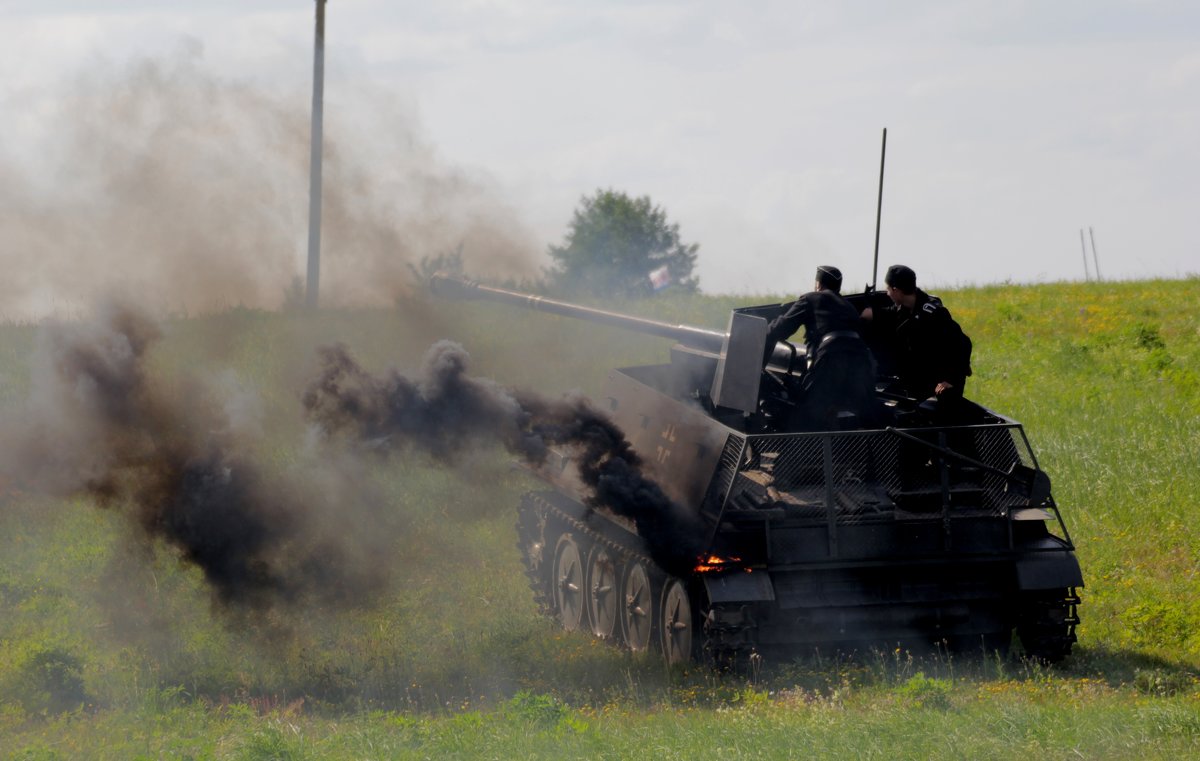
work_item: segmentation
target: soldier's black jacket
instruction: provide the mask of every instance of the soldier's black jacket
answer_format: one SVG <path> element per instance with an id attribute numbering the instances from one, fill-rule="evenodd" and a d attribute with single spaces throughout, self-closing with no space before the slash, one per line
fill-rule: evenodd
<path id="1" fill-rule="evenodd" d="M 805 342 L 808 348 L 808 357 L 815 359 L 821 351 L 821 341 L 826 335 L 841 331 L 857 331 L 861 317 L 853 305 L 840 295 L 828 290 L 807 292 L 790 304 L 788 309 L 769 324 L 764 362 L 768 360 L 777 342 L 793 335 L 802 325 L 805 329 Z"/>
<path id="2" fill-rule="evenodd" d="M 821 290 L 803 294 L 769 325 L 764 360 L 765 364 L 777 342 L 790 336 L 803 326 L 810 364 L 802 379 L 803 402 L 788 422 L 789 430 L 828 430 L 835 426 L 841 412 L 846 411 L 864 418 L 871 414 L 874 400 L 875 365 L 868 347 L 857 331 L 861 320 L 858 310 L 847 300 L 831 291 Z"/>
<path id="3" fill-rule="evenodd" d="M 970 362 L 971 343 L 939 298 L 917 288 L 915 304 L 911 310 L 898 304 L 874 312 L 873 327 L 884 339 L 892 351 L 895 371 L 909 393 L 915 398 L 927 398 L 934 395 L 935 386 L 942 381 L 952 384 L 959 395 L 963 391 L 967 375 L 971 375 Z"/>

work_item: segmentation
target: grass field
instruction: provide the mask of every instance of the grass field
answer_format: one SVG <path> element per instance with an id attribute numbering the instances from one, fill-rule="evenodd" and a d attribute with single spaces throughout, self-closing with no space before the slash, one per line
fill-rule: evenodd
<path id="1" fill-rule="evenodd" d="M 1176 281 L 988 286 L 939 293 L 976 343 L 968 396 L 1023 422 L 1077 547 L 1086 580 L 1076 654 L 1054 670 L 1012 661 L 971 662 L 884 652 L 859 661 L 780 663 L 756 681 L 693 669 L 668 671 L 653 658 L 633 656 L 559 629 L 536 614 L 514 545 L 514 507 L 533 481 L 492 447 L 472 448 L 447 465 L 421 454 L 368 458 L 354 467 L 355 490 L 330 503 L 330 530 L 370 535 L 378 587 L 360 606 L 313 599 L 255 614 L 221 603 L 202 573 L 169 544 L 145 537 L 123 503 L 101 506 L 85 495 L 44 493 L 10 471 L 0 494 L 0 756 L 7 758 L 635 758 L 1008 758 L 1034 753 L 1056 758 L 1180 758 L 1200 753 L 1200 325 L 1200 279 Z M 410 304 L 395 310 L 279 314 L 236 309 L 216 315 L 163 320 L 164 337 L 147 354 L 146 373 L 163 395 L 187 409 L 179 420 L 203 427 L 210 394 L 239 399 L 239 420 L 255 430 L 245 451 L 269 479 L 309 484 L 311 449 L 299 398 L 317 370 L 315 347 L 342 341 L 367 369 L 414 371 L 434 338 L 454 338 L 471 353 L 471 373 L 554 396 L 576 389 L 595 395 L 609 367 L 664 360 L 667 342 L 497 305 Z M 17 417 L 43 389 L 35 359 L 42 341 L 36 326 L 0 325 L 0 412 Z M 605 306 L 723 330 L 732 298 L 694 297 Z M 382 507 L 366 512 L 345 496 L 365 494 Z"/>

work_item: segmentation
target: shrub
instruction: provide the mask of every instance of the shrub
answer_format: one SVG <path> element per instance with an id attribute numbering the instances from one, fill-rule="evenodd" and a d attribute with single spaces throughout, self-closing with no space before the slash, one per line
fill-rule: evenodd
<path id="1" fill-rule="evenodd" d="M 534 724 L 545 725 L 555 725 L 565 718 L 568 712 L 568 708 L 551 695 L 538 694 L 525 690 L 517 692 L 507 703 L 507 713 L 515 718 Z"/>
<path id="2" fill-rule="evenodd" d="M 1195 687 L 1197 679 L 1192 674 L 1181 671 L 1169 671 L 1158 668 L 1151 669 L 1138 669 L 1134 676 L 1134 686 L 1140 693 L 1160 697 L 1167 697 L 1187 693 Z"/>
<path id="3" fill-rule="evenodd" d="M 278 727 L 271 726 L 265 728 L 249 737 L 239 749 L 236 757 L 248 761 L 293 761 L 301 759 L 310 758 L 311 754 L 306 751 L 303 740 L 295 732 L 291 738 Z"/>
<path id="4" fill-rule="evenodd" d="M 1138 347 L 1150 351 L 1166 349 L 1166 344 L 1160 335 L 1158 327 L 1152 324 L 1138 323 L 1133 326 L 1132 330 L 1135 343 Z"/>
<path id="5" fill-rule="evenodd" d="M 928 678 L 923 672 L 919 672 L 907 680 L 898 690 L 900 696 L 915 706 L 940 710 L 948 710 L 951 706 L 950 693 L 952 685 L 950 681 L 942 679 Z"/>
<path id="6" fill-rule="evenodd" d="M 80 709 L 91 700 L 84 687 L 82 676 L 82 661 L 64 648 L 53 646 L 32 646 L 19 656 L 14 672 L 10 677 L 11 684 L 5 691 L 30 714 L 58 714 Z"/>

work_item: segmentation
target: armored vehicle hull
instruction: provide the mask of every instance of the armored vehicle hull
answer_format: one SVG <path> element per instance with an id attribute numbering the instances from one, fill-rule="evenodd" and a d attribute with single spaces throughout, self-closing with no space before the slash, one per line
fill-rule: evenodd
<path id="1" fill-rule="evenodd" d="M 918 401 L 889 394 L 881 381 L 879 421 L 843 416 L 838 430 L 792 430 L 787 423 L 804 370 L 803 352 L 781 344 L 759 383 L 764 317 L 779 310 L 777 305 L 736 312 L 718 351 L 708 337 L 692 341 L 691 327 L 658 333 L 678 339 L 669 363 L 611 370 L 599 404 L 625 434 L 648 474 L 704 534 L 686 542 L 703 550 L 683 563 L 650 546 L 636 522 L 593 503 L 575 473 L 569 451 L 537 471 L 549 487 L 525 495 L 518 510 L 517 540 L 536 601 L 568 630 L 582 630 L 636 651 L 656 649 L 670 662 L 697 659 L 720 664 L 783 654 L 934 648 L 962 652 L 1006 652 L 1015 634 L 1026 654 L 1051 663 L 1068 655 L 1074 641 L 1082 575 L 1062 517 L 1019 423 L 964 399 L 950 420 L 929 416 Z M 473 295 L 508 301 L 531 297 L 470 284 Z M 755 382 L 749 382 L 731 362 L 753 356 Z M 747 335 L 759 338 L 747 348 L 738 342 Z"/>

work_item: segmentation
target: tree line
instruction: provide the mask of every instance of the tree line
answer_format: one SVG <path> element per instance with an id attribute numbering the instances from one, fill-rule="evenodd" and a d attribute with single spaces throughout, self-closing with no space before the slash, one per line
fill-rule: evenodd
<path id="1" fill-rule="evenodd" d="M 573 214 L 562 243 L 548 248 L 551 264 L 543 270 L 541 280 L 523 286 L 566 296 L 608 296 L 622 298 L 642 298 L 666 289 L 693 293 L 698 291 L 698 279 L 693 275 L 699 244 L 682 242 L 678 224 L 669 221 L 666 211 L 647 196 L 633 197 L 624 192 L 599 188 L 594 194 L 583 196 Z M 462 247 L 458 249 L 423 259 L 419 267 L 410 266 L 415 276 L 423 280 L 438 270 L 463 274 Z"/>

